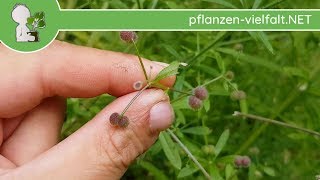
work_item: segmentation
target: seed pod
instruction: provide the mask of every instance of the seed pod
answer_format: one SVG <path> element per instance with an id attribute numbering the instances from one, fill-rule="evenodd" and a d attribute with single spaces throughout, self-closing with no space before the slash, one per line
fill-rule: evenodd
<path id="1" fill-rule="evenodd" d="M 234 78 L 234 73 L 231 71 L 227 71 L 225 75 L 226 78 L 230 80 L 233 80 Z"/>
<path id="2" fill-rule="evenodd" d="M 237 156 L 234 160 L 234 162 L 235 166 L 239 168 L 242 167 L 242 156 Z"/>
<path id="3" fill-rule="evenodd" d="M 129 124 L 129 120 L 127 116 L 123 116 L 122 119 L 121 117 L 118 123 L 119 126 L 124 128 L 128 126 Z"/>
<path id="4" fill-rule="evenodd" d="M 138 81 L 133 84 L 133 88 L 136 90 L 141 90 L 143 85 L 143 82 L 142 81 Z"/>
<path id="5" fill-rule="evenodd" d="M 133 41 L 136 42 L 138 38 L 137 34 L 133 31 L 121 31 L 120 34 L 120 38 L 124 41 L 128 43 L 132 43 Z"/>
<path id="6" fill-rule="evenodd" d="M 207 89 L 203 86 L 200 86 L 194 89 L 194 93 L 197 98 L 201 100 L 204 100 L 208 98 L 208 93 Z"/>
<path id="7" fill-rule="evenodd" d="M 236 91 L 238 90 L 234 91 L 230 94 L 230 98 L 235 101 L 237 100 L 241 100 L 246 99 L 246 93 L 244 91 L 240 90 Z"/>
<path id="8" fill-rule="evenodd" d="M 241 160 L 242 167 L 249 167 L 251 162 L 251 159 L 247 156 L 243 156 Z"/>
<path id="9" fill-rule="evenodd" d="M 191 108 L 195 110 L 197 110 L 201 108 L 202 106 L 202 100 L 201 100 L 195 96 L 191 96 L 189 97 L 189 101 L 188 103 Z"/>
<path id="10" fill-rule="evenodd" d="M 109 119 L 110 123 L 111 124 L 115 126 L 118 125 L 120 118 L 120 114 L 118 113 L 112 113 Z"/>
<path id="11" fill-rule="evenodd" d="M 206 145 L 202 147 L 203 152 L 206 154 L 214 154 L 215 151 L 213 150 L 215 150 L 213 145 Z"/>
<path id="12" fill-rule="evenodd" d="M 233 48 L 237 51 L 243 51 L 244 47 L 243 45 L 244 44 L 239 43 L 235 44 Z"/>

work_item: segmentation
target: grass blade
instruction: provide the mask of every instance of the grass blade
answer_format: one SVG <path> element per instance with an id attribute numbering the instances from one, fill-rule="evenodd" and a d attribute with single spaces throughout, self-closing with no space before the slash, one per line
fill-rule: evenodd
<path id="1" fill-rule="evenodd" d="M 239 8 L 234 5 L 226 1 L 222 0 L 205 0 L 203 1 L 211 2 L 221 5 L 225 6 L 226 7 L 234 9 L 238 9 Z"/>

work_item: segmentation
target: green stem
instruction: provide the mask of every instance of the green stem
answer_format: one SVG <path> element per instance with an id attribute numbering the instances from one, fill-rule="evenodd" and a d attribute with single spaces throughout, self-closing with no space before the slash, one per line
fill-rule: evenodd
<path id="1" fill-rule="evenodd" d="M 185 152 L 194 163 L 195 163 L 205 176 L 206 178 L 207 179 L 211 179 L 209 180 L 213 179 L 211 177 L 208 173 L 199 162 L 193 155 L 189 150 L 180 140 L 170 129 L 167 129 L 167 131 L 171 136 L 179 145 Z"/>
<path id="2" fill-rule="evenodd" d="M 136 44 L 134 40 L 132 40 L 133 43 L 137 53 L 140 64 L 143 70 L 144 75 L 146 80 L 148 81 L 148 78 L 145 67 L 143 63 L 142 59 L 140 55 L 140 53 Z"/>
<path id="3" fill-rule="evenodd" d="M 221 75 L 217 77 L 201 85 L 202 86 L 206 86 L 224 77 L 222 76 L 224 75 Z"/>
<path id="4" fill-rule="evenodd" d="M 136 0 L 137 4 L 139 9 L 142 9 L 141 5 L 140 0 Z"/>
<path id="5" fill-rule="evenodd" d="M 149 86 L 150 88 L 150 84 L 151 83 L 147 84 L 144 88 L 139 91 L 129 103 L 122 112 L 120 116 L 122 117 L 126 113 L 129 108 L 137 98 L 141 95 L 143 91 L 147 89 Z"/>
<path id="6" fill-rule="evenodd" d="M 233 115 L 234 116 L 238 116 L 245 117 L 247 118 L 256 120 L 273 124 L 277 125 L 294 129 L 311 134 L 320 137 L 320 133 L 315 131 L 304 128 L 303 128 L 289 124 L 275 120 L 263 117 L 250 114 L 246 114 L 239 112 L 235 111 Z"/>

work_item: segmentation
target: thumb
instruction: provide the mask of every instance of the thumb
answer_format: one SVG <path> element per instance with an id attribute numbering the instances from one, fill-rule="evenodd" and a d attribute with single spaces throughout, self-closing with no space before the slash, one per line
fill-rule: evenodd
<path id="1" fill-rule="evenodd" d="M 134 159 L 145 151 L 154 143 L 160 132 L 171 125 L 173 118 L 173 112 L 167 96 L 162 90 L 149 89 L 144 91 L 136 100 L 125 114 L 129 119 L 129 123 L 128 127 L 124 128 L 112 126 L 109 121 L 110 115 L 115 112 L 121 113 L 125 107 L 136 94 L 137 92 L 129 94 L 119 98 L 112 103 L 101 112 L 93 119 L 75 133 L 57 145 L 34 160 L 6 174 L 6 176 L 12 176 L 18 179 L 115 179 L 119 179 L 123 175 L 127 168 Z"/>

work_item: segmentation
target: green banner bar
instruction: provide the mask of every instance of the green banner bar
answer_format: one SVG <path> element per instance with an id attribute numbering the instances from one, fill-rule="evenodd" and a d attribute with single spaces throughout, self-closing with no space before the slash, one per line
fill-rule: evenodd
<path id="1" fill-rule="evenodd" d="M 240 31 L 247 30 L 262 31 L 266 30 L 275 31 L 297 31 L 303 30 L 316 31 L 320 30 L 320 10 L 279 10 L 281 9 L 273 10 L 210 10 L 206 9 L 190 10 L 111 10 L 62 10 L 59 16 L 59 29 L 64 30 L 122 30 L 126 29 L 144 31 L 142 30 L 172 31 L 176 30 L 178 31 L 213 30 Z"/>

